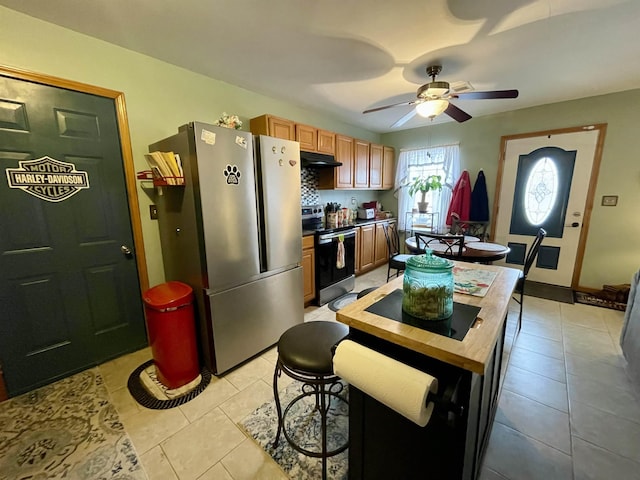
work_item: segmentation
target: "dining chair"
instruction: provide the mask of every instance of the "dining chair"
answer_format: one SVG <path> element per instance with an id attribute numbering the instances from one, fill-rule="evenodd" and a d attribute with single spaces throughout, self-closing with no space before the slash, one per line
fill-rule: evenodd
<path id="1" fill-rule="evenodd" d="M 427 249 L 431 249 L 435 255 L 453 258 L 462 257 L 464 250 L 464 235 L 457 235 L 414 232 L 417 250 L 423 252 Z"/>
<path id="2" fill-rule="evenodd" d="M 531 267 L 537 256 L 541 243 L 548 233 L 542 228 L 540 228 L 537 233 L 535 238 L 526 256 L 522 274 L 518 280 L 514 293 L 520 295 L 512 297 L 520 306 L 518 321 L 518 332 L 520 331 L 522 322 L 524 292 L 525 288 L 525 282 Z"/>
<path id="3" fill-rule="evenodd" d="M 396 277 L 398 277 L 400 273 L 404 271 L 406 267 L 406 260 L 414 255 L 400 253 L 400 242 L 397 224 L 397 222 L 392 222 L 388 223 L 384 223 L 383 226 L 384 232 L 386 239 L 388 251 L 388 264 L 387 283 L 391 277 L 390 269 L 396 269 Z"/>
<path id="4" fill-rule="evenodd" d="M 452 214 L 452 222 L 450 230 L 450 233 L 458 235 L 465 235 L 477 237 L 482 241 L 486 241 L 488 234 L 487 236 L 488 221 L 462 221 Z"/>

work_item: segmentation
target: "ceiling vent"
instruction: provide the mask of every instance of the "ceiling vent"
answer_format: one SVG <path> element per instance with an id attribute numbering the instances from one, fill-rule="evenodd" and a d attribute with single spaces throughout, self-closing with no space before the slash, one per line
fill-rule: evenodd
<path id="1" fill-rule="evenodd" d="M 467 92 L 475 90 L 474 89 L 474 88 L 469 82 L 465 81 L 455 81 L 457 82 L 452 82 L 449 84 L 450 90 L 450 92 L 457 93 Z"/>

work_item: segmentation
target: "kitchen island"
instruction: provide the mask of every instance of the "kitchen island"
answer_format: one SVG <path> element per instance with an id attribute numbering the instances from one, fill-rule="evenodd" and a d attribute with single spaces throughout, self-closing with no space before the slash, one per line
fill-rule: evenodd
<path id="1" fill-rule="evenodd" d="M 520 273 L 518 269 L 454 262 L 458 268 L 496 276 L 483 297 L 454 293 L 454 322 L 442 331 L 442 322 L 410 321 L 401 319 L 402 277 L 395 279 L 337 312 L 337 320 L 349 326 L 351 340 L 438 378 L 438 393 L 430 398 L 435 404 L 434 411 L 426 427 L 420 427 L 357 388 L 350 386 L 349 426 L 350 430 L 349 479 L 427 478 L 476 479 L 497 405 L 508 304 Z M 457 320 L 460 316 L 470 317 L 465 326 Z M 396 309 L 395 319 L 388 313 Z"/>

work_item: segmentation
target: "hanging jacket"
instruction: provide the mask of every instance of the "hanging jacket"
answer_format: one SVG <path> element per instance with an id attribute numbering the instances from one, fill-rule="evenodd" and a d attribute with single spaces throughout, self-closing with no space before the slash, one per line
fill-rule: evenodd
<path id="1" fill-rule="evenodd" d="M 471 196 L 471 186 L 468 170 L 464 170 L 454 187 L 452 194 L 452 199 L 447 212 L 446 221 L 446 225 L 451 226 L 451 214 L 456 213 L 461 221 L 470 220 L 469 216 L 470 212 Z"/>
<path id="2" fill-rule="evenodd" d="M 474 221 L 489 221 L 489 211 L 488 198 L 485 175 L 482 170 L 480 170 L 473 188 L 471 195 L 470 216 L 469 220 Z"/>

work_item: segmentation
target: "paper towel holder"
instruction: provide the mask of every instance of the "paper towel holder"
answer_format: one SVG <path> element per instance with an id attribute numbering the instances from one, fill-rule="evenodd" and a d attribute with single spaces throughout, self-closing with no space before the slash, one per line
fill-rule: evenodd
<path id="1" fill-rule="evenodd" d="M 450 412 L 455 417 L 463 417 L 465 410 L 463 405 L 458 405 L 453 398 L 458 389 L 461 378 L 460 378 L 455 382 L 448 382 L 445 386 L 444 390 L 441 394 L 429 392 L 426 399 L 426 403 L 433 402 L 434 406 L 434 413 L 435 413 L 442 417 L 446 417 L 450 421 L 454 420 L 449 417 Z"/>

